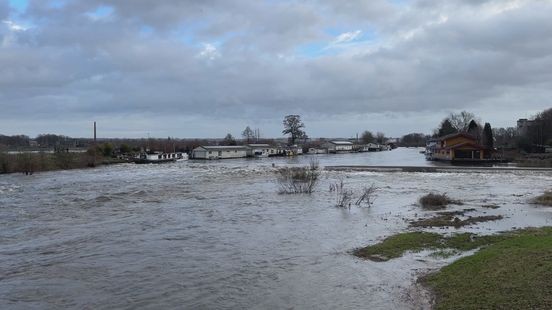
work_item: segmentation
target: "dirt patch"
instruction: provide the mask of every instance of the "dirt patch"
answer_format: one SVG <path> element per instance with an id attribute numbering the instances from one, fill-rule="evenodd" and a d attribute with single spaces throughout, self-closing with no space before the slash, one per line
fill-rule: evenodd
<path id="1" fill-rule="evenodd" d="M 504 217 L 500 215 L 478 216 L 470 216 L 465 219 L 458 218 L 458 215 L 465 215 L 460 211 L 453 212 L 442 212 L 438 215 L 430 218 L 416 220 L 409 223 L 411 227 L 453 227 L 458 228 L 464 226 L 475 224 L 483 222 L 499 220 Z"/>
<path id="2" fill-rule="evenodd" d="M 496 209 L 500 208 L 500 206 L 491 204 L 485 204 L 487 205 L 482 205 L 483 208 L 492 209 Z"/>

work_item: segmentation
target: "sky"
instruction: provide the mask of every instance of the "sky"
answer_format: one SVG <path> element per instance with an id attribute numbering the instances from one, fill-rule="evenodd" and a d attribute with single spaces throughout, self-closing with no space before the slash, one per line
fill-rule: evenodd
<path id="1" fill-rule="evenodd" d="M 468 110 L 495 127 L 515 126 L 517 118 L 528 118 L 552 105 L 552 0 L 302 0 L 155 0 L 0 0 L 0 134 L 25 134 L 31 136 L 47 132 L 85 138 L 92 135 L 92 122 L 97 120 L 99 137 L 170 137 L 187 138 L 223 137 L 228 133 L 238 137 L 246 126 L 259 129 L 262 137 L 282 137 L 282 119 L 289 114 L 300 114 L 310 137 L 353 137 L 365 130 L 384 132 L 387 136 L 398 137 L 411 132 L 430 133 L 448 113 Z"/>

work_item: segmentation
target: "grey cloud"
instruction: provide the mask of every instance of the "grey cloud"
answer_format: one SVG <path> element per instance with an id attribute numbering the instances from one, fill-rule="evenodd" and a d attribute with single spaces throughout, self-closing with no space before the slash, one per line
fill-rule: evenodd
<path id="1" fill-rule="evenodd" d="M 376 113 L 443 113 L 455 109 L 488 109 L 499 102 L 506 102 L 516 111 L 533 98 L 548 98 L 552 93 L 552 37 L 548 31 L 552 26 L 552 4 L 548 2 L 521 2 L 520 7 L 492 15 L 489 6 L 500 5 L 504 1 L 417 1 L 400 5 L 384 1 L 309 1 L 305 2 L 215 1 L 129 1 L 103 0 L 73 1 L 63 8 L 52 8 L 36 0 L 31 2 L 24 17 L 34 21 L 35 28 L 15 32 L 2 25 L 0 34 L 14 38 L 0 49 L 0 89 L 1 119 L 35 118 L 42 121 L 46 118 L 107 118 L 168 119 L 184 115 L 198 119 L 215 120 L 221 127 L 235 119 L 262 119 L 279 124 L 283 114 L 301 113 L 311 118 L 339 118 Z M 334 39 L 326 30 L 335 28 L 349 31 L 365 28 L 373 29 L 378 37 L 373 45 L 351 45 L 349 50 L 317 55 L 296 52 L 310 44 L 330 43 Z M 101 5 L 114 7 L 113 15 L 97 19 L 90 18 L 88 14 Z M 202 43 L 212 43 L 220 57 L 209 59 L 200 56 L 203 47 Z M 543 103 L 531 105 L 531 109 L 539 109 Z M 153 32 L 144 31 L 143 26 L 152 27 Z"/>

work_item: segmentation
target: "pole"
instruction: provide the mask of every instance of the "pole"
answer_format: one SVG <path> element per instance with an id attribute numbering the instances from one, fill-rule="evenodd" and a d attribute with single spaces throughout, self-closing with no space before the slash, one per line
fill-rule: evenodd
<path id="1" fill-rule="evenodd" d="M 93 134 L 94 138 L 93 143 L 93 157 L 94 155 L 93 164 L 94 168 L 96 165 L 96 159 L 97 145 L 96 147 L 97 140 L 96 123 L 96 121 L 94 121 L 94 123 L 93 130 L 94 130 Z"/>

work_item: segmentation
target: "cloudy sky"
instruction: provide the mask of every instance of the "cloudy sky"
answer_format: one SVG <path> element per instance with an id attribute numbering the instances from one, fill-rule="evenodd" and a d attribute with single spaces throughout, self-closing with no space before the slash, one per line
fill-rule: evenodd
<path id="1" fill-rule="evenodd" d="M 351 137 L 364 130 L 381 131 L 392 137 L 411 132 L 430 132 L 444 116 L 453 111 L 469 110 L 496 127 L 513 126 L 518 118 L 530 116 L 552 105 L 552 0 L 306 0 L 302 1 L 266 0 L 0 0 L 0 134 L 56 133 L 74 136 L 90 136 L 92 121 L 97 120 L 100 136 L 113 137 L 222 137 L 228 132 L 238 136 L 246 125 L 259 129 L 264 137 L 281 137 L 282 118 L 288 114 L 301 114 L 308 133 L 312 137 Z"/>

